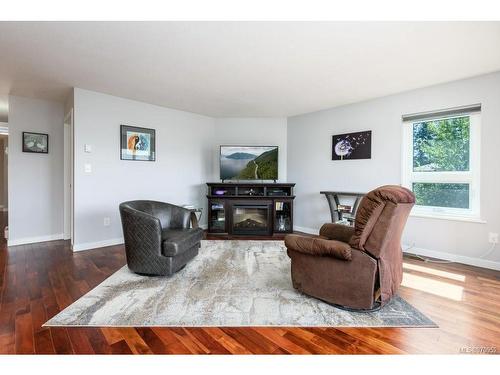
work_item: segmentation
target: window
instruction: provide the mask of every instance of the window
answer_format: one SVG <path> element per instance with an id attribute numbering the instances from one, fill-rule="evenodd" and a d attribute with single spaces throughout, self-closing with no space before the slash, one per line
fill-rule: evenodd
<path id="1" fill-rule="evenodd" d="M 479 219 L 479 164 L 480 150 L 479 146 L 480 138 L 480 106 L 474 106 L 467 109 L 443 111 L 439 113 L 403 116 L 404 135 L 403 146 L 403 185 L 413 191 L 416 197 L 416 203 L 411 214 L 436 217 L 462 219 Z"/>

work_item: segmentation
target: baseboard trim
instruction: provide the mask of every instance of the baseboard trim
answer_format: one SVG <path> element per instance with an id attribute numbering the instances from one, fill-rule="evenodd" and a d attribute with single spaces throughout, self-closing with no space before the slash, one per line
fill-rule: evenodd
<path id="1" fill-rule="evenodd" d="M 10 246 L 14 246 L 27 244 L 34 243 L 45 242 L 50 241 L 61 240 L 63 239 L 63 235 L 62 233 L 60 234 L 56 234 L 44 236 L 33 237 L 17 239 L 8 239 L 8 241 L 7 245 Z"/>
<path id="2" fill-rule="evenodd" d="M 74 244 L 73 247 L 73 251 L 78 251 L 91 250 L 93 249 L 105 247 L 119 245 L 124 243 L 124 239 L 122 238 L 116 238 L 112 239 L 95 242 L 84 243 L 78 244 Z"/>
<path id="3" fill-rule="evenodd" d="M 407 254 L 412 254 L 444 260 L 478 267 L 496 270 L 500 270 L 500 262 L 480 258 L 476 258 L 460 255 L 444 252 L 436 251 L 422 248 L 412 247 L 403 253 Z"/>

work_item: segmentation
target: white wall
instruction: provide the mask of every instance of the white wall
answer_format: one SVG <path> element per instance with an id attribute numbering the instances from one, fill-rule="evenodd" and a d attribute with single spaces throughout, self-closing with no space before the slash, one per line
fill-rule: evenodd
<path id="1" fill-rule="evenodd" d="M 483 261 L 478 257 L 489 249 L 488 232 L 500 232 L 500 155 L 498 144 L 500 137 L 500 72 L 474 78 L 431 87 L 328 110 L 288 118 L 288 180 L 297 183 L 296 189 L 295 224 L 297 229 L 316 232 L 322 223 L 330 221 L 328 206 L 325 198 L 319 194 L 320 190 L 368 191 L 380 185 L 401 183 L 402 114 L 434 110 L 478 103 L 482 103 L 481 136 L 481 216 L 486 223 L 477 223 L 410 217 L 405 231 L 403 243 L 416 246 L 412 251 L 473 264 L 500 269 L 500 248 L 489 258 L 497 262 Z M 372 160 L 331 161 L 331 138 L 334 134 L 372 129 Z"/>
<path id="2" fill-rule="evenodd" d="M 63 104 L 44 100 L 9 96 L 9 146 L 8 169 L 9 191 L 9 245 L 41 241 L 62 238 L 63 226 Z M 49 134 L 49 154 L 22 153 L 22 131 L 30 131 Z"/>
<path id="3" fill-rule="evenodd" d="M 213 169 L 214 173 L 212 177 L 213 182 L 220 180 L 219 169 L 219 145 L 252 145 L 279 146 L 278 155 L 278 173 L 279 181 L 283 182 L 287 181 L 287 120 L 284 118 L 221 118 L 215 119 L 215 124 L 214 141 L 212 151 Z"/>
<path id="4" fill-rule="evenodd" d="M 118 208 L 119 203 L 129 200 L 142 199 L 151 199 L 169 202 L 175 204 L 191 204 L 204 207 L 203 222 L 206 222 L 206 179 L 213 174 L 211 157 L 213 150 L 214 119 L 203 116 L 75 88 L 74 94 L 75 156 L 75 218 L 75 250 L 87 249 L 122 242 L 122 231 Z M 131 125 L 156 129 L 156 161 L 120 161 L 120 124 Z M 84 163 L 91 163 L 92 173 L 84 173 Z M 92 153 L 84 153 L 84 144 L 91 144 Z M 107 227 L 103 226 L 104 217 L 110 217 L 111 225 Z"/>

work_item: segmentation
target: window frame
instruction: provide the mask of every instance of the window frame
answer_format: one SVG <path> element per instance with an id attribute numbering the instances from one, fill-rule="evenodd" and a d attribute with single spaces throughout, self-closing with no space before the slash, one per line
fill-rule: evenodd
<path id="1" fill-rule="evenodd" d="M 413 191 L 413 183 L 464 183 L 469 184 L 469 209 L 432 206 L 425 206 L 415 205 L 412 210 L 411 216 L 420 216 L 444 219 L 459 220 L 481 221 L 480 216 L 480 146 L 481 136 L 480 132 L 481 112 L 466 112 L 458 114 L 439 116 L 433 116 L 423 119 L 403 121 L 402 164 L 402 185 Z M 415 123 L 456 118 L 465 116 L 469 116 L 469 134 L 470 138 L 469 145 L 469 171 L 421 172 L 414 172 L 413 167 L 413 126 Z"/>

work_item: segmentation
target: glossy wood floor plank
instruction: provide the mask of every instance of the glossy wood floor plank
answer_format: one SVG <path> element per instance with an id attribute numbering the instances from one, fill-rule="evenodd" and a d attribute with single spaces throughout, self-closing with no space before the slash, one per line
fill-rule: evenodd
<path id="1" fill-rule="evenodd" d="M 435 321 L 440 328 L 281 328 L 259 327 L 237 328 L 221 327 L 185 328 L 139 327 L 135 328 L 52 328 L 42 327 L 43 323 L 103 281 L 126 263 L 122 245 L 76 253 L 72 253 L 67 242 L 58 241 L 7 248 L 4 240 L 0 245 L 0 353 L 77 354 L 287 354 L 322 354 L 345 353 L 349 354 L 416 353 L 459 353 L 461 348 L 484 346 L 500 348 L 500 272 L 456 264 L 432 264 L 405 257 L 405 273 L 423 285 L 402 286 L 400 295 Z M 454 292 L 447 296 L 447 290 Z"/>

